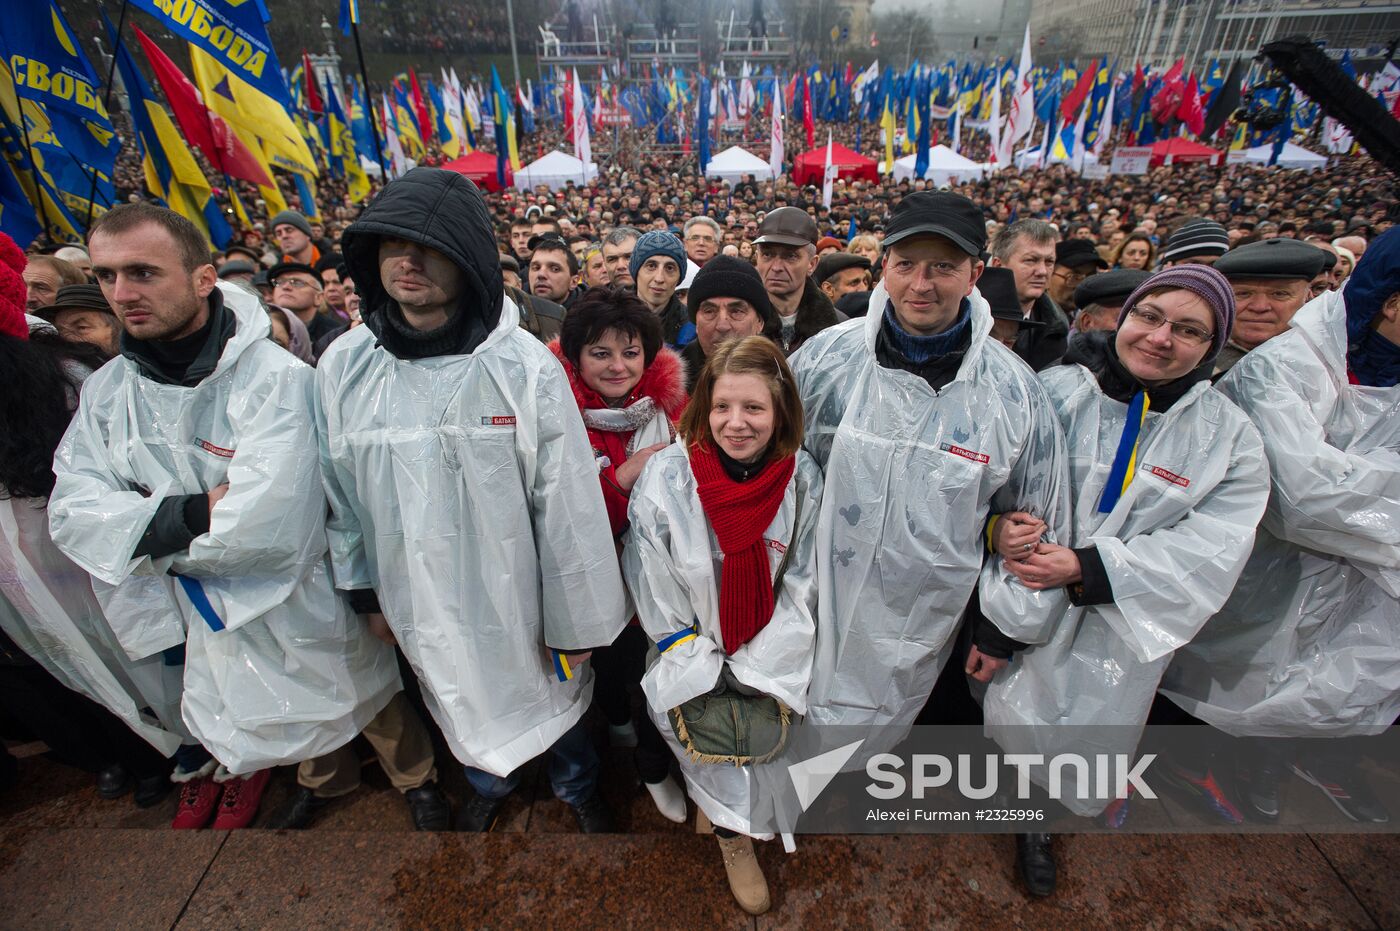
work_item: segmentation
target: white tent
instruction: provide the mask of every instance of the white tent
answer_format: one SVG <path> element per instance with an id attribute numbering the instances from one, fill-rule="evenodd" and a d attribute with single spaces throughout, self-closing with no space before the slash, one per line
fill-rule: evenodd
<path id="1" fill-rule="evenodd" d="M 768 181 L 773 179 L 773 173 L 767 161 L 738 146 L 733 146 L 714 156 L 707 165 L 705 175 L 711 178 L 717 177 L 732 184 L 743 180 L 746 175 L 753 174 L 758 181 Z"/>
<path id="2" fill-rule="evenodd" d="M 1286 142 L 1276 167 L 1290 169 L 1318 170 L 1326 167 L 1328 160 L 1327 156 L 1315 153 L 1291 142 Z M 1273 143 L 1250 148 L 1241 153 L 1230 153 L 1229 162 L 1241 161 L 1250 163 L 1267 165 L 1272 155 Z"/>
<path id="3" fill-rule="evenodd" d="M 570 180 L 579 186 L 599 175 L 596 163 L 590 162 L 585 173 L 583 163 L 577 158 L 564 152 L 556 150 L 548 153 L 541 158 L 525 166 L 514 175 L 515 187 L 521 190 L 527 190 L 543 183 L 552 189 L 562 189 Z"/>
<path id="4" fill-rule="evenodd" d="M 1016 152 L 1014 159 L 1017 169 L 1024 169 L 1034 167 L 1038 164 L 1040 148 L 1039 145 Z M 1070 164 L 1072 159 L 1056 155 L 1052 153 L 1045 164 Z M 1099 159 L 1091 152 L 1085 152 L 1084 157 L 1084 164 L 1096 164 Z"/>
<path id="5" fill-rule="evenodd" d="M 923 177 L 940 185 L 978 179 L 986 173 L 983 166 L 953 151 L 947 146 L 940 144 L 930 148 L 929 163 Z M 896 182 L 913 178 L 918 154 L 911 154 L 895 160 L 894 167 L 894 175 Z"/>

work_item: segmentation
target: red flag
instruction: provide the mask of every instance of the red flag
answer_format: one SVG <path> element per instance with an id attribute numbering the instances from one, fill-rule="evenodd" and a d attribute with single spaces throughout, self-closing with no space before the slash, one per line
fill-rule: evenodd
<path id="1" fill-rule="evenodd" d="M 426 145 L 435 138 L 432 124 L 419 84 L 416 72 L 412 67 L 409 72 L 411 93 L 411 97 L 414 107 L 416 120 L 420 130 L 420 137 Z"/>
<path id="2" fill-rule="evenodd" d="M 1181 120 L 1191 134 L 1199 137 L 1204 129 L 1205 115 L 1201 100 L 1197 78 L 1193 73 L 1188 80 L 1181 105 L 1177 112 L 1177 118 Z"/>
<path id="3" fill-rule="evenodd" d="M 1085 100 L 1091 91 L 1098 65 L 1098 60 L 1093 60 L 1088 68 L 1080 77 L 1070 94 L 1064 99 L 1061 109 L 1062 121 L 1067 124 L 1074 123 Z"/>
<path id="4" fill-rule="evenodd" d="M 566 78 L 564 85 L 564 90 L 562 103 L 563 111 L 564 135 L 565 139 L 572 139 L 573 109 L 573 101 L 574 87 L 572 79 Z"/>
<path id="5" fill-rule="evenodd" d="M 792 113 L 795 108 L 795 104 L 797 89 L 798 76 L 794 75 L 790 80 L 785 90 L 784 95 L 785 112 Z"/>
<path id="6" fill-rule="evenodd" d="M 1135 70 L 1132 85 L 1132 90 L 1134 94 L 1143 87 L 1146 77 L 1144 70 L 1140 63 L 1135 66 Z"/>
<path id="7" fill-rule="evenodd" d="M 187 141 L 196 146 L 221 173 L 263 186 L 270 186 L 274 184 L 258 157 L 250 151 L 217 113 L 205 107 L 197 89 L 179 69 L 139 28 L 133 25 L 137 37 L 169 104 L 175 119 Z"/>
<path id="8" fill-rule="evenodd" d="M 810 149 L 815 143 L 814 110 L 812 100 L 812 78 L 810 74 L 803 77 L 803 92 L 804 128 L 807 140 L 807 145 Z"/>
<path id="9" fill-rule="evenodd" d="M 325 109 L 315 72 L 307 53 L 304 49 L 303 54 L 303 76 L 305 87 L 305 96 L 307 105 L 311 112 L 320 115 L 324 113 Z"/>

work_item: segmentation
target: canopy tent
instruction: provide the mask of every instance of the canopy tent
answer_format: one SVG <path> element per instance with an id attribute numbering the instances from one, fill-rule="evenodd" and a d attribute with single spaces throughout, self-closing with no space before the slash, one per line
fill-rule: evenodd
<path id="1" fill-rule="evenodd" d="M 842 145 L 832 144 L 832 166 L 837 169 L 837 179 L 856 179 L 878 182 L 879 178 L 876 160 L 861 155 Z M 802 154 L 794 160 L 792 174 L 794 181 L 799 184 L 822 185 L 826 158 L 826 146 L 822 145 Z"/>
<path id="2" fill-rule="evenodd" d="M 1017 168 L 1023 170 L 1029 167 L 1036 167 L 1039 160 L 1040 147 L 1038 145 L 1015 152 L 1014 161 Z M 1046 165 L 1059 163 L 1066 164 L 1072 164 L 1073 158 L 1055 155 L 1052 148 L 1052 154 L 1047 158 Z M 1098 160 L 1096 155 L 1091 152 L 1084 152 L 1083 164 L 1097 164 Z"/>
<path id="3" fill-rule="evenodd" d="M 521 190 L 527 190 L 542 184 L 547 185 L 551 190 L 564 188 L 570 180 L 579 186 L 586 183 L 599 175 L 596 163 L 590 162 L 585 173 L 583 163 L 577 158 L 557 150 L 548 153 L 541 158 L 525 166 L 515 175 L 514 182 L 515 187 Z"/>
<path id="4" fill-rule="evenodd" d="M 484 190 L 492 192 L 500 191 L 502 188 L 497 179 L 497 160 L 494 154 L 478 150 L 442 165 L 442 168 L 460 173 Z M 506 169 L 506 184 L 510 185 L 513 179 L 511 170 L 507 162 Z"/>
<path id="5" fill-rule="evenodd" d="M 768 162 L 738 146 L 733 146 L 714 156 L 706 166 L 705 175 L 710 178 L 717 177 L 732 184 L 744 180 L 745 176 L 752 174 L 759 181 L 773 181 L 773 173 Z"/>
<path id="6" fill-rule="evenodd" d="M 929 155 L 929 163 L 924 175 L 925 179 L 931 180 L 940 185 L 983 178 L 985 171 L 983 166 L 953 151 L 947 146 L 941 144 L 931 147 Z M 913 179 L 917 158 L 917 153 L 896 159 L 894 165 L 894 177 L 896 181 Z"/>
<path id="7" fill-rule="evenodd" d="M 1150 166 L 1156 167 L 1167 163 L 1168 158 L 1174 163 L 1195 163 L 1206 162 L 1214 166 L 1222 164 L 1222 154 L 1219 150 L 1183 137 L 1174 137 L 1170 139 L 1160 140 L 1152 145 L 1152 155 L 1149 161 Z"/>
<path id="8" fill-rule="evenodd" d="M 1286 142 L 1275 167 L 1290 169 L 1301 169 L 1312 171 L 1325 168 L 1329 157 L 1311 151 L 1291 142 Z M 1258 146 L 1239 152 L 1232 152 L 1228 159 L 1229 163 L 1242 162 L 1268 165 L 1273 151 L 1273 143 Z"/>

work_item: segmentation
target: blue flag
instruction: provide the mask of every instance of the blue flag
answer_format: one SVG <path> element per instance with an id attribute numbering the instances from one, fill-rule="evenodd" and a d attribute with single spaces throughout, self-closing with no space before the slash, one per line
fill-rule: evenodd
<path id="1" fill-rule="evenodd" d="M 709 108 L 710 86 L 709 81 L 702 77 L 699 86 L 698 118 L 697 123 L 698 159 L 700 173 L 703 177 L 710 160 L 710 115 Z"/>

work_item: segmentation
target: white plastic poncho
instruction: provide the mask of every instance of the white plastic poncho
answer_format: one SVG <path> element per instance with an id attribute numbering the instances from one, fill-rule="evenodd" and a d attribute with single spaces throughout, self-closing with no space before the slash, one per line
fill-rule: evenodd
<path id="1" fill-rule="evenodd" d="M 745 767 L 693 762 L 674 735 L 667 711 L 712 690 L 726 664 L 737 681 L 782 701 L 799 715 L 805 713 L 816 635 L 815 539 L 822 480 L 814 461 L 801 450 L 775 519 L 762 535 L 768 550 L 770 573 L 775 575 L 787 551 L 788 561 L 769 624 L 731 655 L 725 655 L 719 617 L 719 592 L 723 553 L 702 509 L 683 438 L 651 459 L 631 493 L 628 513 L 630 529 L 623 555 L 623 570 L 643 628 L 658 649 L 649 651 L 649 665 L 642 684 L 654 722 L 677 756 L 691 796 L 715 825 L 751 835 L 750 814 L 753 810 L 753 783 Z"/>
<path id="2" fill-rule="evenodd" d="M 1164 413 L 1148 412 L 1140 434 L 1135 478 L 1107 515 L 1098 510 L 1128 414 L 1128 406 L 1104 394 L 1091 372 L 1081 365 L 1065 365 L 1042 372 L 1041 378 L 1062 421 L 1068 442 L 1070 479 L 1075 500 L 1072 547 L 1097 546 L 1113 592 L 1112 604 L 1074 607 L 1062 593 L 1064 614 L 1049 642 L 1024 651 L 988 686 L 984 702 L 987 727 L 1007 752 L 1045 754 L 1047 759 L 1061 753 L 1132 753 L 1163 674 L 1171 658 L 1227 600 L 1246 561 L 1268 497 L 1268 481 L 1261 439 L 1244 414 L 1205 382 L 1198 383 Z M 1086 816 L 1101 811 L 1107 800 L 1087 802 L 1070 798 L 1065 800 Z M 1113 725 L 1101 732 L 1060 725 Z M 1022 726 L 999 732 L 1000 725 Z"/>
<path id="3" fill-rule="evenodd" d="M 356 328 L 332 344 L 317 366 L 317 406 L 325 479 L 333 511 L 328 527 L 338 589 L 373 589 L 398 642 L 423 685 L 425 700 L 458 760 L 503 777 L 547 749 L 583 716 L 592 696 L 591 664 L 584 664 L 565 682 L 556 674 L 555 651 L 581 651 L 611 644 L 627 621 L 623 588 L 592 449 L 562 368 L 549 351 L 518 326 L 519 312 L 508 297 L 491 335 L 471 353 L 406 360 L 378 347 L 368 327 Z"/>
<path id="4" fill-rule="evenodd" d="M 1180 651 L 1163 681 L 1163 691 L 1186 711 L 1235 736 L 1342 736 L 1377 732 L 1393 722 L 1400 710 L 1400 390 L 1350 386 L 1346 372 L 1346 314 L 1342 292 L 1327 292 L 1307 304 L 1294 317 L 1290 330 L 1247 354 L 1218 385 L 1259 427 L 1270 467 L 1272 494 L 1251 558 L 1232 597 L 1188 647 Z"/>
<path id="5" fill-rule="evenodd" d="M 958 625 L 976 584 L 984 613 L 1004 634 L 1026 643 L 1044 642 L 1052 632 L 1059 595 L 1027 590 L 994 557 L 984 560 L 987 515 L 1022 509 L 1048 522 L 1050 542 L 1067 539 L 1070 508 L 1062 431 L 1042 387 L 1029 367 L 989 336 L 992 323 L 988 304 L 975 289 L 970 297 L 972 340 L 954 379 L 936 392 L 921 376 L 877 364 L 874 350 L 888 296 L 882 284 L 872 294 L 867 317 L 824 330 L 791 357 L 806 415 L 806 446 L 825 473 L 817 540 L 819 631 L 808 718 L 822 724 L 910 724 L 924 705 L 953 646 Z"/>
<path id="6" fill-rule="evenodd" d="M 238 324 L 213 373 L 196 387 L 165 386 L 141 375 L 134 361 L 118 357 L 85 381 L 77 413 L 55 457 L 56 482 L 49 509 L 54 542 L 94 577 L 94 588 L 116 637 L 131 658 L 144 658 L 185 642 L 183 717 L 194 736 L 232 773 L 241 774 L 326 754 L 351 740 L 401 687 L 392 649 L 372 636 L 331 588 L 325 529 L 326 503 L 320 480 L 312 405 L 312 370 L 269 341 L 269 319 L 255 297 L 233 286 L 219 285 L 225 305 Z M 156 560 L 131 557 L 163 498 L 207 491 L 226 482 L 229 492 L 211 511 L 210 528 L 182 553 Z"/>
<path id="7" fill-rule="evenodd" d="M 128 659 L 117 642 L 94 595 L 89 574 L 64 556 L 50 539 L 47 513 L 43 499 L 0 499 L 0 627 L 26 653 L 66 686 L 103 706 L 164 755 L 171 756 L 188 735 L 180 719 L 181 688 L 178 667 L 167 666 L 159 655 L 139 660 Z"/>

